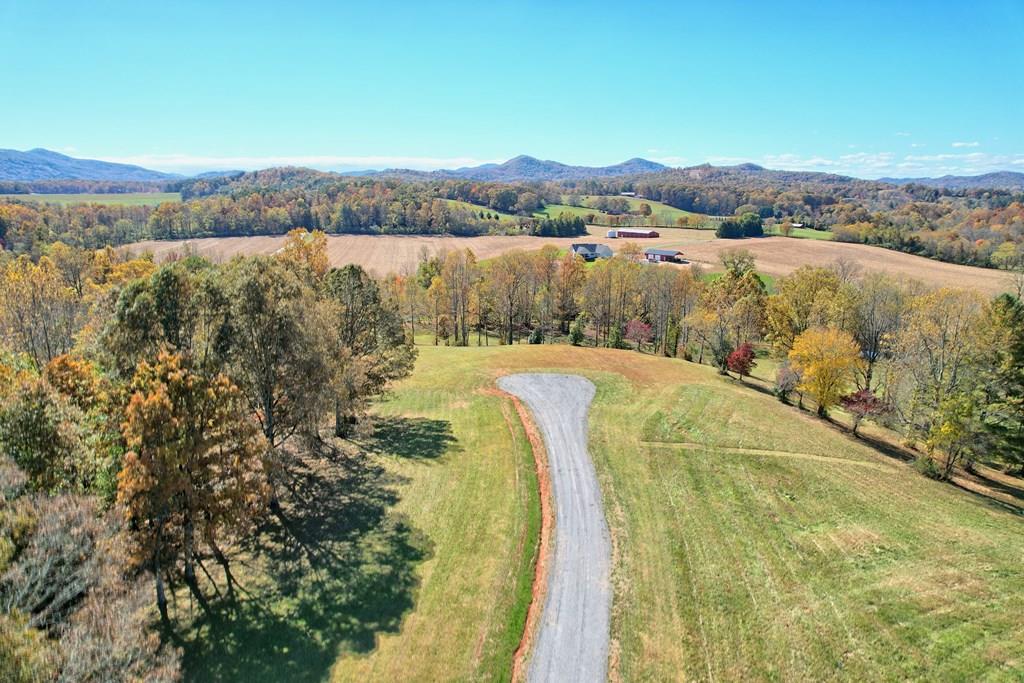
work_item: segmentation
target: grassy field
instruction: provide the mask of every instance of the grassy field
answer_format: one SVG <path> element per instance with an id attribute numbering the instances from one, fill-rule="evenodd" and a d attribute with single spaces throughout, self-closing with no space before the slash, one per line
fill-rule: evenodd
<path id="1" fill-rule="evenodd" d="M 841 258 L 855 263 L 866 272 L 900 273 L 931 286 L 952 286 L 976 289 L 989 296 L 1012 290 L 1012 277 L 1005 271 L 947 263 L 873 246 L 821 240 L 789 239 L 778 237 L 731 240 L 716 239 L 712 231 L 659 227 L 660 238 L 636 241 L 642 247 L 676 248 L 684 252 L 684 258 L 712 270 L 721 269 L 721 252 L 734 249 L 748 250 L 755 257 L 759 273 L 776 278 L 790 274 L 801 265 L 828 265 Z M 521 235 L 464 237 L 421 235 L 328 235 L 328 255 L 332 265 L 358 264 L 378 275 L 414 270 L 424 249 L 433 255 L 443 250 L 471 249 L 479 260 L 486 260 L 515 249 L 535 250 L 550 244 L 566 250 L 572 243 L 582 241 L 606 244 L 617 251 L 625 241 L 605 237 L 606 228 L 590 227 L 588 237 L 564 238 L 544 238 Z M 195 253 L 216 261 L 225 261 L 236 255 L 273 254 L 284 245 L 285 236 L 253 236 L 244 237 L 203 238 L 188 240 L 152 240 L 125 245 L 123 249 L 137 254 L 152 253 L 158 262 L 187 253 Z"/>
<path id="2" fill-rule="evenodd" d="M 460 200 L 445 200 L 448 204 L 452 206 L 470 210 L 479 215 L 481 211 L 487 214 L 497 215 L 500 221 L 505 222 L 514 222 L 520 219 L 519 217 L 506 213 L 484 207 Z"/>
<path id="3" fill-rule="evenodd" d="M 246 558 L 243 607 L 215 621 L 199 619 L 186 640 L 206 646 L 187 650 L 188 677 L 193 680 L 504 680 L 522 628 L 538 528 L 536 482 L 525 436 L 507 399 L 493 394 L 496 377 L 519 371 L 567 371 L 588 376 L 598 387 L 590 418 L 590 442 L 614 539 L 612 668 L 622 680 L 1019 680 L 1024 673 L 1024 520 L 987 499 L 922 477 L 907 465 L 748 385 L 718 376 L 708 367 L 627 351 L 551 346 L 460 348 L 421 346 L 416 371 L 377 410 L 375 430 L 355 443 L 361 450 L 359 476 L 344 457 L 320 472 L 299 468 L 300 499 L 316 502 L 312 521 L 290 509 L 285 514 L 299 542 L 269 534 L 260 541 L 267 549 Z M 265 554 L 285 563 L 270 583 Z M 302 559 L 312 543 L 326 552 Z"/>
<path id="4" fill-rule="evenodd" d="M 802 239 L 825 240 L 833 240 L 833 232 L 826 230 L 819 230 L 808 228 L 792 228 L 789 237 Z M 765 231 L 767 235 L 781 235 L 777 225 L 773 228 Z"/>
<path id="5" fill-rule="evenodd" d="M 692 227 L 714 228 L 711 218 L 705 215 L 686 211 L 656 201 L 625 197 L 632 210 L 638 210 L 640 205 L 645 203 L 651 206 L 652 213 L 658 225 L 675 226 L 678 218 L 686 216 L 692 223 Z M 572 206 L 565 204 L 549 204 L 537 215 L 546 215 L 550 217 L 555 217 L 561 213 L 567 212 L 574 216 L 583 217 L 594 215 L 604 218 L 608 217 L 607 213 L 583 206 Z M 585 201 L 591 197 L 585 196 L 580 198 Z"/>
<path id="6" fill-rule="evenodd" d="M 69 204 L 86 203 L 132 206 L 154 206 L 167 202 L 181 202 L 180 193 L 155 193 L 90 194 L 86 193 L 78 194 L 42 194 L 20 195 L 0 195 L 0 199 L 10 199 L 43 203 Z"/>
<path id="7" fill-rule="evenodd" d="M 480 389 L 504 372 L 544 369 L 580 372 L 596 382 L 598 390 L 591 417 L 591 443 L 616 544 L 612 634 L 617 670 L 624 680 L 716 679 L 849 680 L 1019 680 L 1024 671 L 1023 520 L 988 500 L 930 480 L 838 430 L 735 381 L 721 379 L 710 368 L 629 352 L 551 347 L 519 346 L 451 351 L 429 348 L 421 359 L 421 373 L 443 364 L 441 377 L 470 379 Z"/>
<path id="8" fill-rule="evenodd" d="M 485 391 L 491 380 L 472 350 L 424 347 L 416 373 L 376 409 L 373 431 L 346 446 L 347 455 L 291 465 L 284 521 L 269 525 L 235 564 L 244 593 L 238 607 L 197 619 L 184 633 L 187 680 L 267 681 L 324 681 L 408 680 L 413 672 L 417 680 L 507 680 L 528 608 L 540 520 L 533 460 L 526 437 L 509 400 Z M 180 592 L 178 602 L 187 601 L 187 592 Z"/>

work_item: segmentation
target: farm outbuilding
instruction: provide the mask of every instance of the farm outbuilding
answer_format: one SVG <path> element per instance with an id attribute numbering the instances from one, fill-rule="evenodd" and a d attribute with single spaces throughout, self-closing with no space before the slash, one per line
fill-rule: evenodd
<path id="1" fill-rule="evenodd" d="M 650 248 L 644 251 L 644 255 L 647 261 L 656 263 L 659 262 L 671 262 L 676 263 L 681 262 L 682 252 L 677 250 Z"/>
<path id="2" fill-rule="evenodd" d="M 602 244 L 588 243 L 575 243 L 571 245 L 571 252 L 580 256 L 586 261 L 594 261 L 600 258 L 602 259 L 611 258 L 613 254 L 612 250 L 607 246 Z"/>
<path id="3" fill-rule="evenodd" d="M 657 231 L 646 229 L 625 228 L 621 228 L 615 231 L 618 238 L 657 238 L 661 235 Z"/>

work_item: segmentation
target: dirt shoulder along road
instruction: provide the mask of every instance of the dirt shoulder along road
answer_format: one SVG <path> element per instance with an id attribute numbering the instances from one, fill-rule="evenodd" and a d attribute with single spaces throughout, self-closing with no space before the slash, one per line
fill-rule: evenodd
<path id="1" fill-rule="evenodd" d="M 594 384 L 579 376 L 552 374 L 518 374 L 500 378 L 497 383 L 501 389 L 519 398 L 527 405 L 544 439 L 551 473 L 555 513 L 554 554 L 549 570 L 546 598 L 526 678 L 532 683 L 573 681 L 590 682 L 606 680 L 611 596 L 611 544 L 595 470 L 587 449 L 588 411 L 595 392 Z"/>

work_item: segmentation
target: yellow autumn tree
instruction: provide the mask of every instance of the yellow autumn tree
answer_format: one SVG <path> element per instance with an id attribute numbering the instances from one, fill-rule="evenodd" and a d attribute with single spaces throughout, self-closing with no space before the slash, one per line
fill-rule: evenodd
<path id="1" fill-rule="evenodd" d="M 812 328 L 799 335 L 794 341 L 792 349 L 788 355 L 792 367 L 800 376 L 798 388 L 814 397 L 818 405 L 818 415 L 825 416 L 829 408 L 837 404 L 841 396 L 845 394 L 861 365 L 860 348 L 849 333 L 833 328 Z"/>
<path id="2" fill-rule="evenodd" d="M 74 341 L 73 336 L 86 309 L 73 288 L 66 285 L 60 272 L 52 260 L 44 256 L 36 264 L 26 255 L 7 263 L 0 273 L 0 334 L 8 340 L 11 349 L 28 354 L 35 368 L 41 369 L 52 359 L 70 350 Z"/>
<path id="3" fill-rule="evenodd" d="M 288 231 L 286 243 L 279 253 L 281 258 L 308 267 L 317 279 L 322 279 L 329 269 L 329 262 L 327 252 L 327 239 L 324 232 L 317 230 L 311 232 L 301 228 Z"/>

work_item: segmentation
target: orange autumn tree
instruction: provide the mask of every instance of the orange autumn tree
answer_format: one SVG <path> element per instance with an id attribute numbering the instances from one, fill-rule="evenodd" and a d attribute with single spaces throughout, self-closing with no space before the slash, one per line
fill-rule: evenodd
<path id="1" fill-rule="evenodd" d="M 327 253 L 327 239 L 325 233 L 319 230 L 310 232 L 302 228 L 292 229 L 287 234 L 287 239 L 279 254 L 280 258 L 308 267 L 317 280 L 322 279 L 329 269 L 329 261 Z"/>
<path id="2" fill-rule="evenodd" d="M 204 544 L 224 569 L 230 595 L 233 581 L 227 560 L 218 543 L 220 538 L 248 529 L 258 511 L 264 509 L 268 492 L 263 457 L 268 447 L 254 421 L 247 416 L 239 389 L 223 374 L 208 378 L 191 370 L 181 355 L 161 352 L 153 365 L 141 361 L 132 384 L 132 393 L 122 431 L 129 449 L 118 477 L 118 502 L 123 510 L 133 543 L 132 559 L 137 566 L 148 566 L 155 575 L 157 602 L 163 620 L 168 620 L 163 574 L 183 560 L 184 580 L 202 606 L 207 606 L 196 580 L 195 562 L 200 545 Z"/>

